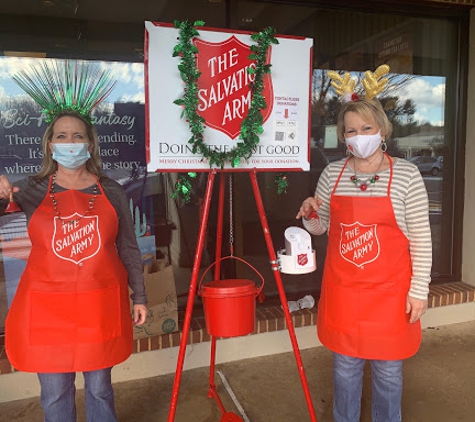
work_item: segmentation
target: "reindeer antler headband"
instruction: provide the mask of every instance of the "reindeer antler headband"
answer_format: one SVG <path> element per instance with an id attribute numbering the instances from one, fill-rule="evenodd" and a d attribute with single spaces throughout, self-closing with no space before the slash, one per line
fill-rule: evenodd
<path id="1" fill-rule="evenodd" d="M 374 73 L 368 70 L 365 72 L 362 84 L 366 92 L 365 97 L 367 99 L 371 99 L 382 92 L 385 88 L 388 82 L 388 78 L 381 78 L 388 73 L 390 69 L 389 66 L 384 64 L 377 68 Z M 331 85 L 334 89 L 335 93 L 340 96 L 343 102 L 354 101 L 359 99 L 358 95 L 354 92 L 355 82 L 351 77 L 349 72 L 345 72 L 342 77 L 337 71 L 330 70 L 327 74 L 331 81 Z"/>

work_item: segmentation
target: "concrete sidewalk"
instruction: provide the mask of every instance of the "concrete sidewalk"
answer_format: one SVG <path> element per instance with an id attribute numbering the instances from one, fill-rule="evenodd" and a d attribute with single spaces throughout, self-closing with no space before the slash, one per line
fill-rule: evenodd
<path id="1" fill-rule="evenodd" d="M 422 348 L 418 354 L 405 362 L 404 373 L 403 422 L 471 422 L 475 420 L 475 321 L 424 329 Z M 298 422 L 310 420 L 293 352 L 266 357 L 254 358 L 218 365 L 217 369 L 226 379 L 230 389 L 225 388 L 219 374 L 214 375 L 220 397 L 226 410 L 240 414 L 229 393 L 233 394 L 250 422 Z M 117 414 L 119 422 L 167 422 L 174 374 L 152 378 L 115 384 Z M 183 372 L 175 417 L 175 422 L 220 422 L 221 414 L 214 400 L 207 397 L 209 382 L 209 368 L 201 368 Z M 322 347 L 303 350 L 301 353 L 318 422 L 332 422 L 332 357 L 330 352 Z M 43 419 L 38 397 L 0 404 L 0 422 L 41 422 Z M 370 395 L 370 370 L 366 368 L 361 422 L 371 422 Z M 78 422 L 85 422 L 83 399 L 83 390 L 78 390 Z"/>

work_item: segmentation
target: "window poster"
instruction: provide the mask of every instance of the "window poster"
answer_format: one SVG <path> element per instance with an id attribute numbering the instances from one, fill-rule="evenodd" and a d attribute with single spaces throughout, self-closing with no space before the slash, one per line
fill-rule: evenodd
<path id="1" fill-rule="evenodd" d="M 111 177 L 120 180 L 134 175 L 144 170 L 145 161 L 144 142 L 144 104 L 143 81 L 143 64 L 108 62 L 98 62 L 100 66 L 111 69 L 116 84 L 109 97 L 92 112 L 93 122 L 98 133 L 104 172 Z M 47 125 L 39 106 L 15 84 L 10 76 L 38 61 L 54 59 L 34 59 L 11 57 L 0 57 L 0 173 L 6 175 L 13 181 L 36 173 L 40 167 L 43 152 L 41 146 L 42 137 Z"/>

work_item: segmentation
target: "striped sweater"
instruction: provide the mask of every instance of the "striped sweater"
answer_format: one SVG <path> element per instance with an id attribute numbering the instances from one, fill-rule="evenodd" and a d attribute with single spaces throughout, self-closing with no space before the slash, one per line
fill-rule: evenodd
<path id="1" fill-rule="evenodd" d="M 431 280 L 432 252 L 432 245 L 428 206 L 428 197 L 425 185 L 418 168 L 413 164 L 403 159 L 397 158 L 393 165 L 393 178 L 390 194 L 397 224 L 409 241 L 412 264 L 412 276 L 409 296 L 416 299 L 426 300 L 429 290 L 429 284 Z M 312 234 L 317 235 L 325 233 L 329 226 L 330 212 L 329 205 L 331 193 L 346 160 L 342 159 L 327 166 L 322 173 L 316 189 L 316 194 L 323 202 L 318 212 L 319 219 L 303 220 L 304 227 Z M 374 196 L 386 196 L 390 173 L 389 168 L 379 173 L 379 180 L 375 183 L 370 185 L 366 191 L 362 191 L 356 188 L 351 178 L 353 170 L 347 165 L 335 192 L 336 195 L 369 197 Z M 357 173 L 358 177 L 364 180 L 368 178 L 368 174 Z"/>

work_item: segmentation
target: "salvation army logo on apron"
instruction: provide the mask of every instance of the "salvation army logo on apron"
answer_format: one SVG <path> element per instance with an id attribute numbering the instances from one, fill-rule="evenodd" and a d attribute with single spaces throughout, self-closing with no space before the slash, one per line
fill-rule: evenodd
<path id="1" fill-rule="evenodd" d="M 255 61 L 248 58 L 252 52 L 249 45 L 242 42 L 233 35 L 226 40 L 216 43 L 197 39 L 193 41 L 199 51 L 196 61 L 200 76 L 198 80 L 198 95 L 199 101 L 196 112 L 205 119 L 207 126 L 224 133 L 233 140 L 240 134 L 242 122 L 248 111 L 251 104 L 251 91 L 249 87 L 255 76 L 248 73 L 248 68 L 255 68 Z M 272 80 L 270 74 L 265 74 L 263 81 L 263 95 L 268 106 L 262 110 L 263 122 L 267 121 L 272 111 L 273 99 L 273 93 Z M 266 60 L 269 64 L 270 53 Z"/>
<path id="2" fill-rule="evenodd" d="M 64 260 L 78 264 L 92 257 L 98 253 L 101 245 L 101 240 L 100 233 L 98 229 L 98 216 L 90 216 L 82 217 L 80 214 L 76 213 L 65 218 L 54 217 L 54 231 L 52 241 L 52 248 L 56 256 Z"/>
<path id="3" fill-rule="evenodd" d="M 380 251 L 380 246 L 377 234 L 377 224 L 366 225 L 356 222 L 350 225 L 341 223 L 340 252 L 341 256 L 347 261 L 358 267 L 361 267 L 376 260 L 378 258 Z"/>

